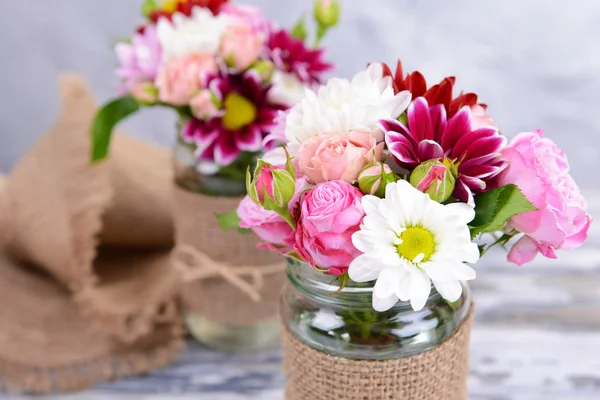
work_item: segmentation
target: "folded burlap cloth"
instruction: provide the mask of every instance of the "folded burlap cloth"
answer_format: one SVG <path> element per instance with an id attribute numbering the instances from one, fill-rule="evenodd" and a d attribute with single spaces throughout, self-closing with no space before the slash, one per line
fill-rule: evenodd
<path id="1" fill-rule="evenodd" d="M 469 354 L 470 334 L 475 306 L 471 306 L 470 314 L 455 333 L 434 349 L 411 357 L 384 361 L 352 360 L 328 355 L 313 349 L 302 343 L 285 329 L 283 336 L 283 360 L 286 377 L 286 400 L 329 400 L 333 399 L 354 400 L 467 400 L 467 379 L 469 372 Z"/>
<path id="2" fill-rule="evenodd" d="M 277 254 L 256 248 L 259 241 L 254 234 L 242 234 L 235 230 L 223 231 L 216 220 L 215 213 L 224 214 L 236 209 L 241 199 L 233 197 L 213 197 L 187 191 L 174 185 L 174 212 L 176 236 L 176 246 L 172 258 L 175 267 L 181 274 L 184 283 L 181 295 L 184 308 L 194 314 L 219 324 L 235 327 L 257 324 L 278 317 L 278 304 L 285 280 L 285 259 Z"/>
<path id="3" fill-rule="evenodd" d="M 70 291 L 82 314 L 97 328 L 125 342 L 132 342 L 155 331 L 156 326 L 179 323 L 177 308 L 177 276 L 168 261 L 173 239 L 173 231 L 170 192 L 172 173 L 171 158 L 168 151 L 118 133 L 114 135 L 111 154 L 107 161 L 94 165 L 90 163 L 90 125 L 97 109 L 95 102 L 82 79 L 73 75 L 64 75 L 60 81 L 63 107 L 57 122 L 18 163 L 12 172 L 6 188 L 5 215 L 0 215 L 0 227 L 8 253 L 15 260 L 34 265 L 51 275 Z"/>

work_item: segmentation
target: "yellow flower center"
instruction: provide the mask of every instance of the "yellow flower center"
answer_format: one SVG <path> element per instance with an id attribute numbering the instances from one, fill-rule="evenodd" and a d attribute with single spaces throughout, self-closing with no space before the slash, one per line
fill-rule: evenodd
<path id="1" fill-rule="evenodd" d="M 225 109 L 225 114 L 222 118 L 223 125 L 230 131 L 236 131 L 251 123 L 256 119 L 257 111 L 253 103 L 244 97 L 236 93 L 231 93 L 226 98 L 223 104 Z"/>
<path id="2" fill-rule="evenodd" d="M 162 5 L 162 9 L 168 13 L 174 13 L 177 9 L 178 4 L 187 2 L 185 1 L 187 0 L 165 0 Z"/>
<path id="3" fill-rule="evenodd" d="M 426 262 L 435 253 L 435 242 L 434 237 L 430 231 L 424 228 L 416 226 L 408 228 L 400 234 L 400 238 L 402 242 L 401 244 L 397 245 L 397 249 L 400 256 L 412 262 L 414 259 L 422 258 L 417 262 Z M 423 257 L 419 257 L 422 253 Z"/>

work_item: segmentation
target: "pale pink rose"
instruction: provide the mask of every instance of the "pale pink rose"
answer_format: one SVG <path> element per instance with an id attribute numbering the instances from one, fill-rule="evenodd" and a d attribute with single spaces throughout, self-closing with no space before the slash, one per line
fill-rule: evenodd
<path id="1" fill-rule="evenodd" d="M 224 58 L 233 62 L 235 67 L 241 69 L 245 69 L 258 59 L 264 48 L 265 40 L 265 36 L 262 32 L 252 29 L 252 27 L 246 24 L 234 24 L 229 26 L 222 39 L 221 46 L 221 53 Z"/>
<path id="2" fill-rule="evenodd" d="M 295 242 L 293 246 L 297 254 L 308 263 L 324 271 L 328 274 L 337 276 L 346 272 L 353 259 L 362 254 L 353 246 L 351 235 L 360 229 L 360 225 L 365 214 L 361 204 L 361 199 L 363 195 L 359 189 L 341 180 L 334 180 L 319 184 L 302 196 L 300 202 L 300 213 L 294 238 Z"/>
<path id="3" fill-rule="evenodd" d="M 298 155 L 298 164 L 300 169 L 312 182 L 317 183 L 338 179 L 350 183 L 356 181 L 360 172 L 365 166 L 374 161 L 383 161 L 384 157 L 383 150 L 385 143 L 377 144 L 375 139 L 370 134 L 359 131 L 349 131 L 351 132 L 320 135 L 314 136 L 301 145 Z"/>
<path id="4" fill-rule="evenodd" d="M 516 184 L 537 210 L 524 213 L 513 217 L 509 222 L 510 226 L 525 234 L 513 247 L 508 256 L 508 261 L 521 265 L 534 259 L 538 252 L 549 258 L 557 258 L 555 250 L 566 250 L 578 247 L 586 240 L 591 218 L 586 211 L 586 202 L 569 173 L 569 166 L 565 155 L 551 139 L 544 138 L 541 130 L 518 134 L 503 152 L 503 157 L 509 161 L 510 165 L 498 178 L 498 185 Z"/>
<path id="5" fill-rule="evenodd" d="M 176 105 L 187 105 L 202 86 L 202 79 L 205 74 L 217 72 L 218 68 L 214 55 L 198 53 L 176 59 L 164 66 L 159 72 L 155 83 L 159 91 L 159 99 L 166 103 Z"/>
<path id="6" fill-rule="evenodd" d="M 194 116 L 200 119 L 208 119 L 216 115 L 219 111 L 213 101 L 212 96 L 209 90 L 201 90 L 198 94 L 191 99 L 190 104 L 191 109 Z"/>
<path id="7" fill-rule="evenodd" d="M 471 106 L 471 128 L 473 131 L 478 129 L 485 128 L 490 128 L 498 130 L 498 126 L 493 122 L 491 116 L 487 114 L 485 108 L 478 104 Z"/>

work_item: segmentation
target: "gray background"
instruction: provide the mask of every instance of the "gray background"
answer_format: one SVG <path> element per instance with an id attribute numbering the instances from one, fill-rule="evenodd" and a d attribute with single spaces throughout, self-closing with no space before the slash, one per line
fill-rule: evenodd
<path id="1" fill-rule="evenodd" d="M 542 128 L 569 154 L 574 175 L 582 186 L 595 186 L 597 180 L 593 171 L 599 148 L 598 119 L 600 80 L 600 2 L 588 0 L 565 1 L 545 0 L 452 0 L 341 0 L 344 7 L 343 24 L 326 39 L 330 56 L 339 65 L 338 74 L 348 78 L 370 61 L 382 60 L 392 62 L 400 56 L 410 69 L 418 68 L 433 82 L 451 73 L 458 77 L 458 88 L 476 91 L 488 105 L 494 118 L 509 137 L 523 130 Z M 116 38 L 129 36 L 140 19 L 138 10 L 141 0 L 34 0 L 20 1 L 0 0 L 0 170 L 7 171 L 39 135 L 52 124 L 58 111 L 56 77 L 62 71 L 78 71 L 87 77 L 98 99 L 104 101 L 114 94 L 117 81 L 112 72 L 115 60 L 111 47 Z M 146 110 L 124 125 L 127 131 L 165 145 L 169 143 L 173 135 L 173 116 L 166 110 Z M 290 25 L 303 11 L 310 8 L 311 0 L 246 0 L 259 6 L 283 25 Z"/>

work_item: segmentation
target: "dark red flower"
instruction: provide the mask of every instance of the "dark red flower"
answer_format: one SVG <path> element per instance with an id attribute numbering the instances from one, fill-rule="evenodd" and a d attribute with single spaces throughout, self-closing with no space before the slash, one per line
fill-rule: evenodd
<path id="1" fill-rule="evenodd" d="M 155 10 L 150 14 L 150 19 L 153 23 L 157 23 L 160 18 L 167 18 L 170 20 L 173 13 L 178 12 L 183 14 L 187 16 L 191 16 L 193 8 L 198 6 L 202 7 L 207 8 L 215 15 L 219 14 L 221 8 L 224 4 L 228 3 L 228 0 L 187 0 L 178 4 L 177 3 L 177 8 L 174 12 L 170 12 L 160 9 Z"/>
<path id="2" fill-rule="evenodd" d="M 462 93 L 453 99 L 453 88 L 456 79 L 453 76 L 444 78 L 439 84 L 434 85 L 428 89 L 426 81 L 424 77 L 419 71 L 415 71 L 404 76 L 404 73 L 401 61 L 399 59 L 394 75 L 389 66 L 383 63 L 384 71 L 384 76 L 390 76 L 393 80 L 394 89 L 395 93 L 407 90 L 411 92 L 413 99 L 419 97 L 424 97 L 430 106 L 441 104 L 445 106 L 447 117 L 452 118 L 464 106 L 473 106 L 477 104 L 478 96 L 474 93 Z M 488 107 L 484 104 L 478 104 L 484 108 Z"/>
<path id="3" fill-rule="evenodd" d="M 303 41 L 293 37 L 287 30 L 274 30 L 270 35 L 267 44 L 271 59 L 279 70 L 293 73 L 304 83 L 321 83 L 323 73 L 333 68 L 333 65 L 323 60 L 323 49 L 311 49 L 307 47 Z"/>

